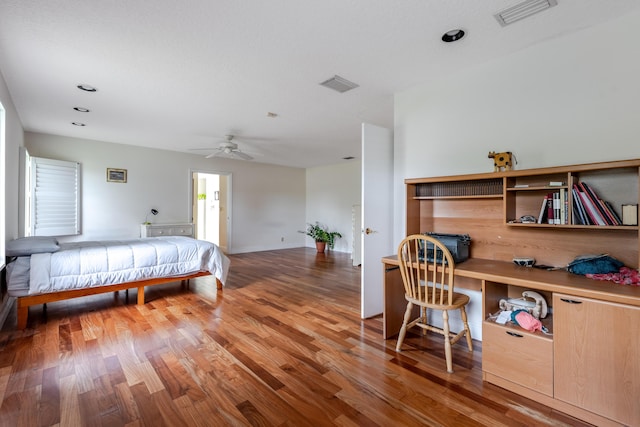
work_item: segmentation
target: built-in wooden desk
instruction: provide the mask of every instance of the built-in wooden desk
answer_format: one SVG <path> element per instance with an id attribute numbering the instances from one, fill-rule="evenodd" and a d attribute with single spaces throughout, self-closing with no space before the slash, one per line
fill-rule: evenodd
<path id="1" fill-rule="evenodd" d="M 482 291 L 483 341 L 483 379 L 597 425 L 640 425 L 640 406 L 623 396 L 640 396 L 640 287 L 590 279 L 560 270 L 551 271 L 517 266 L 511 262 L 471 258 L 455 266 L 456 288 L 460 287 Z M 488 317 L 499 310 L 499 299 L 520 297 L 524 290 L 536 290 L 545 296 L 552 312 L 544 322 L 550 326 L 552 334 L 531 333 L 516 326 L 498 325 Z M 406 307 L 404 291 L 396 255 L 382 258 L 384 281 L 384 339 L 394 337 L 399 332 Z"/>

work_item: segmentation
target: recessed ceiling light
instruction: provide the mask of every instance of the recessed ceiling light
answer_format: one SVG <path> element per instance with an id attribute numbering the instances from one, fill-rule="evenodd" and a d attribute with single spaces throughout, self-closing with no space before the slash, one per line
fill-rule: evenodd
<path id="1" fill-rule="evenodd" d="M 84 91 L 91 92 L 96 92 L 97 90 L 98 89 L 94 87 L 86 84 L 81 84 L 76 87 Z"/>
<path id="2" fill-rule="evenodd" d="M 90 112 L 90 110 L 86 108 L 82 107 L 74 107 L 73 109 L 79 112 L 85 112 L 83 113 Z"/>
<path id="3" fill-rule="evenodd" d="M 87 125 L 86 124 L 78 122 L 72 122 L 71 124 L 75 126 L 83 127 Z"/>
<path id="4" fill-rule="evenodd" d="M 447 43 L 452 42 L 459 40 L 465 36 L 465 32 L 461 29 L 454 29 L 444 33 L 442 37 L 442 41 Z"/>

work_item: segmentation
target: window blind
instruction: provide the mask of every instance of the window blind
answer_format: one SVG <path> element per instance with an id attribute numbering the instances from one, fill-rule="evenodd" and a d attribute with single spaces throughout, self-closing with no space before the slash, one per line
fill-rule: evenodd
<path id="1" fill-rule="evenodd" d="M 74 235 L 80 234 L 80 206 L 79 201 L 80 163 L 64 161 L 32 157 L 31 178 L 31 193 L 32 199 L 31 220 L 32 236 L 51 236 Z"/>

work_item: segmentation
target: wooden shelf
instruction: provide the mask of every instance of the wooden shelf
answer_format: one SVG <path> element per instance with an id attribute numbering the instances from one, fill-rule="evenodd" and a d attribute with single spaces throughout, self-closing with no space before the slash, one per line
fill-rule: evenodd
<path id="1" fill-rule="evenodd" d="M 637 204 L 640 199 L 640 159 L 475 174 L 406 179 L 406 234 L 430 232 L 469 234 L 472 240 L 471 257 L 510 261 L 514 257 L 534 257 L 539 264 L 560 266 L 565 265 L 578 255 L 606 252 L 622 261 L 628 266 L 636 268 L 640 265 L 639 226 L 588 225 L 574 224 L 571 190 L 576 182 L 587 182 L 604 199 L 611 203 L 620 215 L 622 204 Z M 546 224 L 513 222 L 527 215 L 539 218 L 543 200 L 547 193 L 565 191 L 567 196 L 566 224 Z M 563 185 L 548 185 L 552 182 Z"/>
<path id="2" fill-rule="evenodd" d="M 466 199 L 502 199 L 502 194 L 498 195 L 479 195 L 457 196 L 418 196 L 412 198 L 415 200 L 443 200 Z"/>
<path id="3" fill-rule="evenodd" d="M 551 191 L 561 189 L 567 189 L 569 188 L 565 185 L 563 186 L 542 186 L 520 187 L 508 187 L 505 189 L 509 192 L 514 191 Z"/>
<path id="4" fill-rule="evenodd" d="M 619 226 L 603 226 L 589 225 L 567 224 L 548 224 L 526 223 L 507 222 L 506 226 L 513 227 L 538 228 L 553 228 L 576 229 L 591 230 L 595 229 L 600 230 L 631 231 L 637 230 L 640 228 L 637 226 L 627 226 L 623 225 Z"/>

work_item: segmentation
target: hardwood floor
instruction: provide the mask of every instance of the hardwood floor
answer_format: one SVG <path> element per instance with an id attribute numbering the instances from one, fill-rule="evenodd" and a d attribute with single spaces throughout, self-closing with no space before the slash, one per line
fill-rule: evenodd
<path id="1" fill-rule="evenodd" d="M 135 305 L 135 291 L 131 291 L 126 305 L 125 294 L 96 296 L 49 304 L 45 321 L 39 307 L 31 308 L 27 330 L 15 332 L 11 318 L 0 333 L 0 426 L 222 426 L 226 425 L 285 426 L 543 426 L 586 425 L 574 419 L 482 381 L 481 376 L 481 343 L 474 340 L 475 352 L 469 353 L 464 342 L 454 345 L 454 374 L 446 374 L 442 341 L 437 335 L 407 335 L 402 353 L 395 353 L 395 340 L 382 341 L 381 319 L 359 319 L 360 268 L 350 266 L 349 254 L 335 253 L 317 255 L 312 248 L 230 255 L 233 264 L 225 290 L 217 292 L 212 277 L 197 278 L 187 290 L 176 283 L 147 290 L 145 306 Z"/>

